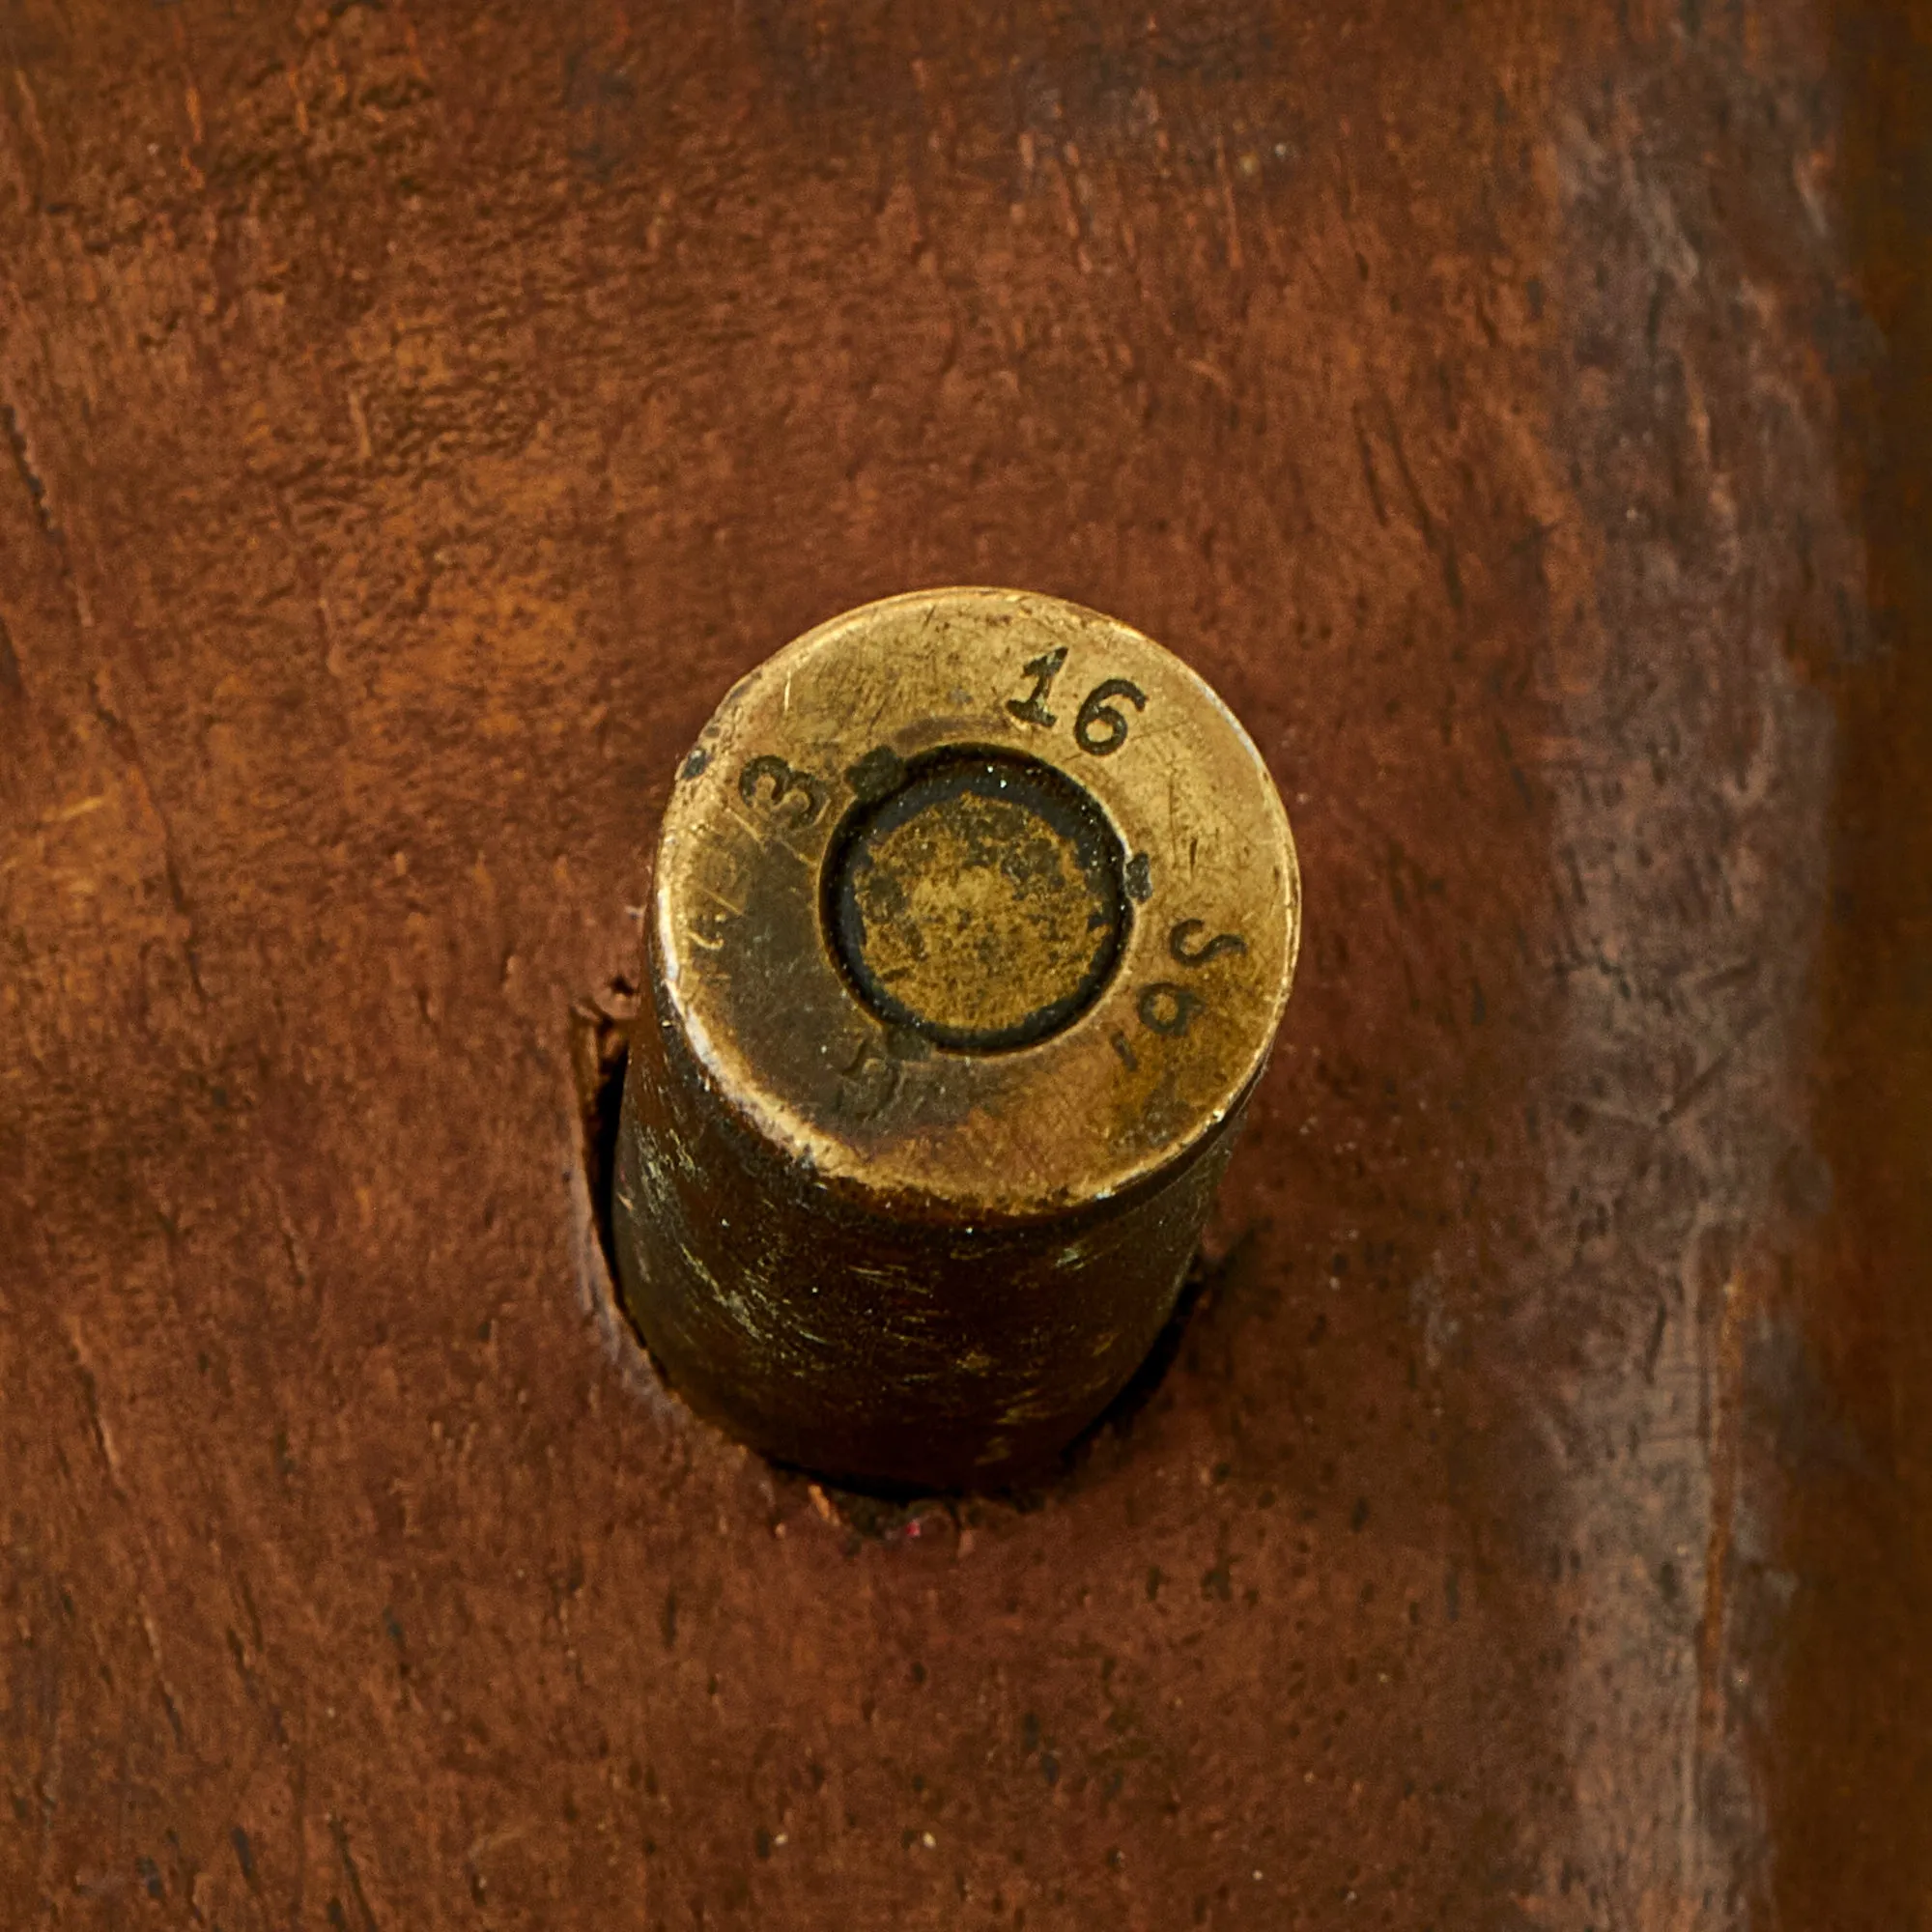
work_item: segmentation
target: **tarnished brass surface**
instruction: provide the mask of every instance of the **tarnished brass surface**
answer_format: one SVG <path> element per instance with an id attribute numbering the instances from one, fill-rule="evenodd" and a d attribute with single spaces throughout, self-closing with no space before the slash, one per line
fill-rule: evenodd
<path id="1" fill-rule="evenodd" d="M 677 1387 L 750 1441 L 783 1459 L 871 1483 L 963 1486 L 998 1481 L 1064 1445 L 1124 1383 L 1170 1312 L 1249 1092 L 1269 1051 L 1287 998 L 1300 926 L 1296 860 L 1283 806 L 1251 741 L 1208 688 L 1173 656 L 1124 625 L 1057 600 L 1002 590 L 950 589 L 886 600 L 819 626 L 734 688 L 684 763 L 664 825 L 648 928 L 648 1014 L 632 1052 L 614 1210 L 627 1304 Z"/>

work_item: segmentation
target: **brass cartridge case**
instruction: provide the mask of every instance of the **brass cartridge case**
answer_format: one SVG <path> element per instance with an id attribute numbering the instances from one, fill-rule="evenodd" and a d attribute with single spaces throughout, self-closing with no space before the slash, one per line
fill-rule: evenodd
<path id="1" fill-rule="evenodd" d="M 684 762 L 662 829 L 618 1149 L 613 1215 L 625 1301 L 641 1336 L 691 1404 L 770 1456 L 853 1482 L 902 1489 L 996 1486 L 1052 1455 L 1097 1415 L 1130 1377 L 1169 1316 L 1286 1004 L 1300 930 L 1299 876 L 1285 809 L 1252 742 L 1211 690 L 1179 660 L 1126 625 L 1050 598 L 1003 590 L 950 589 L 892 598 L 827 622 L 774 656 L 730 692 Z"/>

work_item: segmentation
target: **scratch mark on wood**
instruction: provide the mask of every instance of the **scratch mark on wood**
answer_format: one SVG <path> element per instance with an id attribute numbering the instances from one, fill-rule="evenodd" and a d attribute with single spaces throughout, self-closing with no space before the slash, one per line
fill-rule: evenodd
<path id="1" fill-rule="evenodd" d="M 1761 1022 L 1763 1015 L 1759 1014 L 1747 1021 L 1736 1036 L 1719 1050 L 1712 1061 L 1676 1093 L 1660 1112 L 1657 1122 L 1662 1126 L 1673 1122 L 1697 1101 L 1724 1072 L 1738 1051 Z"/>
<path id="2" fill-rule="evenodd" d="M 118 1494 L 122 1494 L 119 1463 L 112 1436 L 100 1409 L 97 1380 L 88 1361 L 77 1321 L 70 1321 L 68 1332 L 70 1351 L 82 1391 L 85 1406 L 96 1442 L 108 1475 L 110 1485 Z"/>
<path id="3" fill-rule="evenodd" d="M 1232 175 L 1227 162 L 1225 137 L 1217 135 L 1215 145 L 1216 169 L 1221 191 L 1226 228 L 1226 242 L 1228 265 L 1232 270 L 1240 271 L 1244 264 Z"/>
<path id="4" fill-rule="evenodd" d="M 345 1824 L 338 1815 L 330 1814 L 327 1821 L 344 1876 L 360 1919 L 362 1932 L 380 1932 L 379 1924 L 368 1902 L 357 1864 L 353 1855 Z"/>
<path id="5" fill-rule="evenodd" d="M 12 636 L 4 617 L 0 614 L 0 697 L 25 697 L 25 687 L 20 666 Z"/>
<path id="6" fill-rule="evenodd" d="M 186 1745 L 184 1722 L 179 1704 L 166 1675 L 158 1633 L 147 1598 L 143 1593 L 137 1596 L 137 1605 L 142 1628 L 155 1667 L 156 1685 L 178 1747 L 185 1748 Z"/>
<path id="7" fill-rule="evenodd" d="M 32 508 L 44 535 L 56 545 L 64 547 L 65 538 L 53 516 L 44 481 L 34 458 L 16 408 L 10 402 L 0 406 L 0 422 L 4 422 L 7 440 L 15 469 L 25 489 Z"/>
<path id="8" fill-rule="evenodd" d="M 1389 523 L 1389 515 L 1384 501 L 1370 441 L 1358 404 L 1352 412 L 1360 464 L 1373 509 L 1378 524 L 1385 528 Z"/>

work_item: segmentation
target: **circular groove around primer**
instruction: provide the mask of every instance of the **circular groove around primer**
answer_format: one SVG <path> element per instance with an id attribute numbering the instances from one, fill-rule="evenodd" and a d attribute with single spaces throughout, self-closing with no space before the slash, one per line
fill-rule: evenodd
<path id="1" fill-rule="evenodd" d="M 981 1054 L 1016 1050 L 1051 1038 L 1092 1007 L 1114 973 L 1130 922 L 1122 841 L 1095 800 L 1064 773 L 1022 753 L 956 745 L 927 753 L 905 766 L 892 790 L 855 805 L 832 844 L 825 867 L 822 916 L 828 943 L 859 997 L 882 1020 L 947 1051 Z"/>

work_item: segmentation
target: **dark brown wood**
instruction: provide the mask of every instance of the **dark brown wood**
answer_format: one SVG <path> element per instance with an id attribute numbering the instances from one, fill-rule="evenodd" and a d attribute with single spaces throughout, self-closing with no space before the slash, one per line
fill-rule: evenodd
<path id="1" fill-rule="evenodd" d="M 1766 5 L 958 5 L 116 7 L 17 0 L 0 13 L 0 1923 L 410 1929 L 444 1925 L 1898 1927 L 1932 1922 L 1928 1104 L 1927 27 L 1923 10 Z M 570 1011 L 633 962 L 645 843 L 670 766 L 731 679 L 815 620 L 874 594 L 957 580 L 1023 583 L 1113 611 L 1185 654 L 1249 723 L 1290 803 L 1307 884 L 1307 939 L 1288 1028 L 1231 1174 L 1216 1239 L 1234 1257 L 1147 1405 L 1030 1504 L 855 1524 L 665 1400 L 609 1317 L 583 1187 Z"/>

